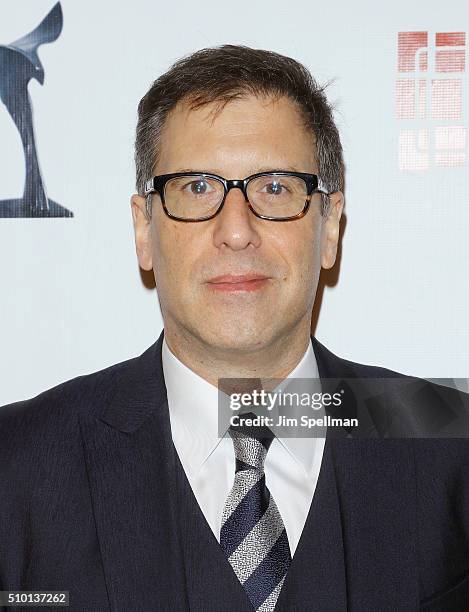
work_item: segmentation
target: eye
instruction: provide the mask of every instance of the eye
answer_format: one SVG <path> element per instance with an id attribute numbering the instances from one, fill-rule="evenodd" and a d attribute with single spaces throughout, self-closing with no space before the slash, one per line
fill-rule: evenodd
<path id="1" fill-rule="evenodd" d="M 209 183 L 204 179 L 197 179 L 199 180 L 194 180 L 187 183 L 182 187 L 183 191 L 191 195 L 204 195 L 211 192 L 212 188 Z"/>
<path id="2" fill-rule="evenodd" d="M 269 195 L 284 195 L 284 191 L 289 191 L 287 187 L 283 184 L 278 181 L 274 181 L 264 184 L 264 188 Z"/>

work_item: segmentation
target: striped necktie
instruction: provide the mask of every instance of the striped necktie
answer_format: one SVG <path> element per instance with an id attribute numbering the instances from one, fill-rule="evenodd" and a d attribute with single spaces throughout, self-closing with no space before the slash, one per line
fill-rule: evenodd
<path id="1" fill-rule="evenodd" d="M 291 555 L 286 530 L 276 504 L 265 483 L 264 461 L 272 441 L 272 432 L 266 428 L 251 428 L 249 435 L 236 428 L 230 427 L 228 431 L 234 444 L 236 463 L 234 485 L 225 503 L 220 534 L 220 543 L 234 571 L 244 588 L 255 610 L 259 612 L 268 612 L 274 609 L 288 569 L 291 563 Z M 271 434 L 265 437 L 266 430 Z"/>

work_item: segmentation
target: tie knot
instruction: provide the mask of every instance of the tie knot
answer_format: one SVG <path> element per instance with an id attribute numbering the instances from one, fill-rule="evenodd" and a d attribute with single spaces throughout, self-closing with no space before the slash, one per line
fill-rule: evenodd
<path id="1" fill-rule="evenodd" d="M 247 469 L 255 469 L 263 471 L 265 459 L 273 439 L 273 433 L 266 427 L 250 427 L 244 426 L 242 427 L 229 427 L 228 432 L 231 437 L 233 442 L 236 460 L 236 472 Z"/>

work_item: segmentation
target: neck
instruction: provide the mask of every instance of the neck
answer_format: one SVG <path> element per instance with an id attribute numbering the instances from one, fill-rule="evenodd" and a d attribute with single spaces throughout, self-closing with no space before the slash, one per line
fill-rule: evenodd
<path id="1" fill-rule="evenodd" d="M 298 364 L 304 355 L 310 342 L 311 329 L 309 320 L 307 325 L 303 325 L 273 340 L 268 344 L 254 350 L 247 350 L 209 345 L 200 338 L 190 333 L 186 330 L 173 329 L 165 324 L 164 332 L 166 341 L 170 350 L 185 365 L 212 385 L 219 387 L 219 378 L 236 378 L 253 379 L 252 384 L 257 385 L 260 379 L 285 379 Z M 246 381 L 246 391 L 250 383 Z"/>

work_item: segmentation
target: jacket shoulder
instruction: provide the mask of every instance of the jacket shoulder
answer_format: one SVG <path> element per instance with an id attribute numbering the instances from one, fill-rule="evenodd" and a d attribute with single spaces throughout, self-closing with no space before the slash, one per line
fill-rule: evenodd
<path id="1" fill-rule="evenodd" d="M 15 432 L 20 432 L 24 436 L 28 429 L 33 428 L 57 430 L 64 426 L 64 422 L 74 420 L 80 413 L 87 412 L 91 413 L 110 397 L 117 381 L 135 364 L 139 357 L 134 357 L 88 374 L 78 376 L 58 384 L 31 398 L 11 403 L 0 407 L 0 440 L 3 441 Z"/>
<path id="2" fill-rule="evenodd" d="M 320 372 L 326 377 L 335 378 L 406 378 L 409 377 L 404 374 L 381 366 L 359 363 L 340 357 L 327 348 L 313 336 L 312 339 L 313 347 Z"/>
<path id="3" fill-rule="evenodd" d="M 439 438 L 443 440 L 447 438 L 458 438 L 465 439 L 462 446 L 467 449 L 469 432 L 469 395 L 438 380 L 429 380 L 405 374 L 382 367 L 354 362 L 339 357 L 313 338 L 313 345 L 320 370 L 325 378 L 346 379 L 352 388 L 352 393 L 357 392 L 362 406 L 372 420 L 376 429 L 389 437 Z"/>

